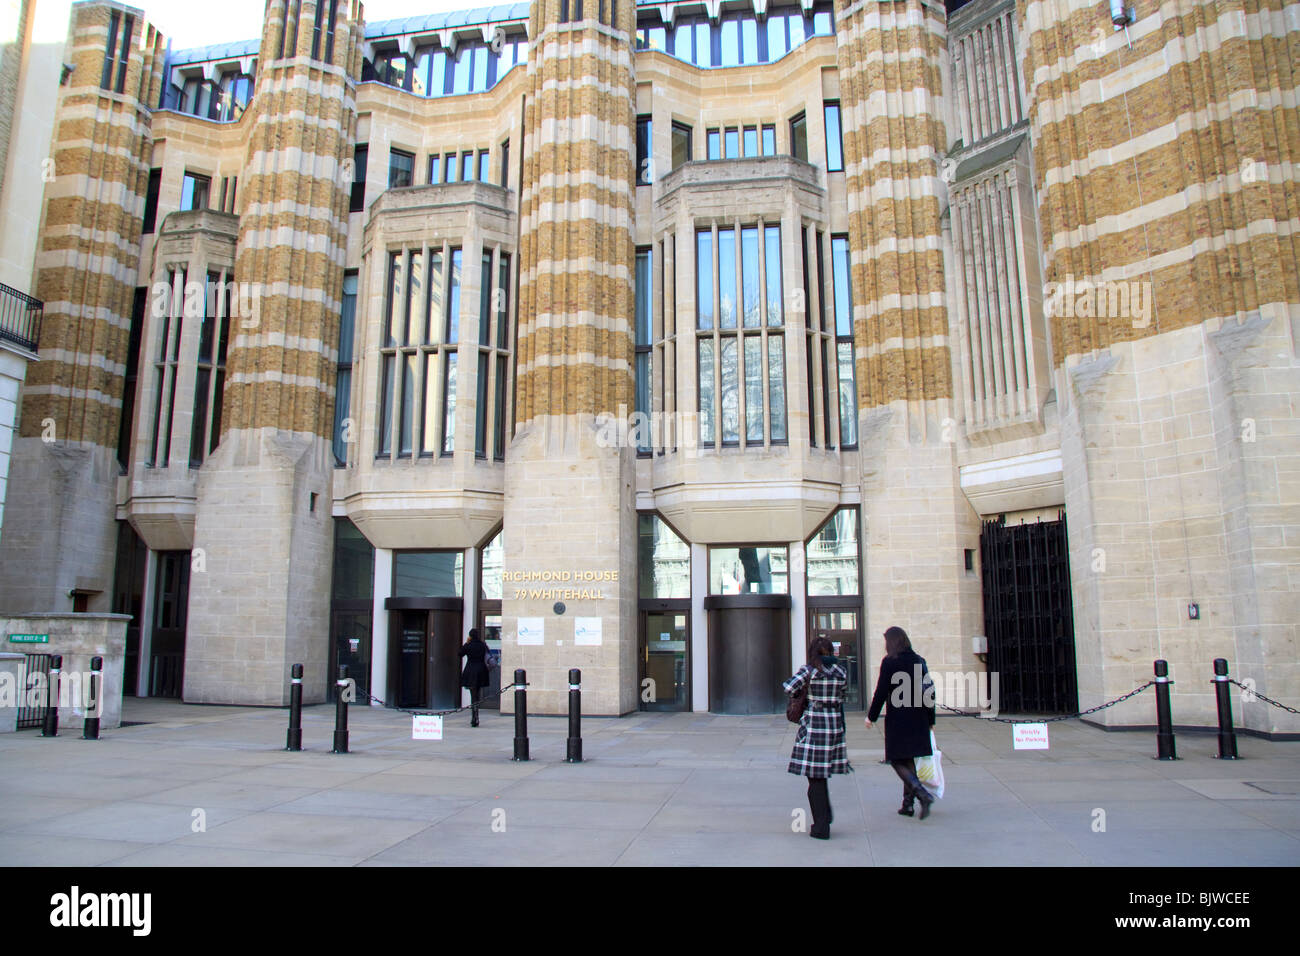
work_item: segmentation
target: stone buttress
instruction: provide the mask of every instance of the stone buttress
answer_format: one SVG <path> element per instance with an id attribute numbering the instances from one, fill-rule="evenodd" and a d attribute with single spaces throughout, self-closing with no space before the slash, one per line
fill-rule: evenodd
<path id="1" fill-rule="evenodd" d="M 140 233 L 153 144 L 151 107 L 160 96 L 164 53 L 162 37 L 145 21 L 143 11 L 115 3 L 74 4 L 66 55 L 72 68 L 57 108 L 33 294 L 45 302 L 38 361 L 31 364 L 23 392 L 20 431 L 14 442 L 0 555 L 0 608 L 16 611 L 72 610 L 75 592 L 84 596 L 88 612 L 110 611 L 116 540 L 114 512 L 118 467 L 116 458 L 130 323 L 138 267 Z"/>
<path id="2" fill-rule="evenodd" d="M 307 701 L 323 700 L 328 643 L 332 542 L 332 419 L 344 266 L 355 106 L 355 78 L 360 75 L 361 5 L 339 1 L 333 32 L 313 30 L 317 0 L 270 0 L 264 24 L 255 97 L 249 107 L 247 157 L 241 180 L 240 226 L 235 281 L 249 285 L 255 313 L 233 321 L 220 445 L 200 470 L 185 665 L 185 701 L 275 705 L 287 702 L 290 665 L 305 664 Z"/>
<path id="3" fill-rule="evenodd" d="M 583 20 L 560 23 L 561 10 L 579 9 L 575 1 L 535 0 L 531 16 L 522 194 L 517 369 L 517 433 L 509 449 L 504 520 L 507 538 L 503 607 L 504 679 L 518 666 L 528 669 L 530 711 L 562 714 L 567 706 L 567 670 L 579 666 L 590 689 L 584 696 L 584 711 L 616 715 L 636 709 L 636 524 L 633 493 L 635 449 L 600 445 L 594 417 L 632 405 L 634 130 L 633 3 L 586 0 Z M 601 644 L 574 647 L 577 617 L 600 619 Z M 519 620 L 542 619 L 545 643 L 517 646 Z M 558 572 L 559 581 L 511 580 L 514 573 Z M 583 581 L 592 572 L 610 572 L 617 580 Z M 513 700 L 506 694 L 501 707 L 509 712 Z"/>

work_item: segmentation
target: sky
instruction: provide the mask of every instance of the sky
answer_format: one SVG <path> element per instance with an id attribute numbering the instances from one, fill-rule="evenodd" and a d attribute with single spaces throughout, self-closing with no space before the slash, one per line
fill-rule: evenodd
<path id="1" fill-rule="evenodd" d="M 171 40 L 173 48 L 181 49 L 260 37 L 265 0 L 219 0 L 214 4 L 196 3 L 191 0 L 135 0 L 134 5 L 144 9 L 150 21 Z M 415 15 L 487 6 L 512 0 L 406 0 L 363 0 L 366 22 L 373 22 Z"/>

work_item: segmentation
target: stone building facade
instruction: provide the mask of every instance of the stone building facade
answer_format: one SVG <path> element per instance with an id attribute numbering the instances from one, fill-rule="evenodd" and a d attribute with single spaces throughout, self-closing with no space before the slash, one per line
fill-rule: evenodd
<path id="1" fill-rule="evenodd" d="M 533 710 L 562 712 L 571 668 L 581 668 L 587 712 L 614 715 L 650 708 L 755 714 L 780 709 L 779 683 L 824 633 L 851 663 L 850 707 L 864 704 L 889 625 L 908 629 L 950 705 L 1060 714 L 1115 698 L 1149 678 L 1153 659 L 1171 662 L 1178 724 L 1213 724 L 1212 659 L 1275 699 L 1300 699 L 1300 432 L 1296 57 L 1296 9 L 1264 0 L 1139 0 L 1125 10 L 1086 0 L 862 0 L 544 1 L 370 23 L 355 0 L 269 0 L 260 38 L 177 52 L 130 6 L 95 0 L 73 5 L 61 91 L 33 285 L 46 307 L 39 352 L 22 392 L 0 556 L 0 610 L 128 612 L 127 686 L 201 702 L 284 704 L 291 664 L 305 663 L 307 699 L 324 700 L 342 663 L 365 694 L 405 707 L 458 702 L 456 649 L 471 626 L 485 629 L 506 673 L 525 667 Z M 1238 721 L 1259 734 L 1296 734 L 1300 723 L 1260 702 L 1241 702 Z M 1153 723 L 1149 694 L 1097 714 L 1107 727 Z"/>

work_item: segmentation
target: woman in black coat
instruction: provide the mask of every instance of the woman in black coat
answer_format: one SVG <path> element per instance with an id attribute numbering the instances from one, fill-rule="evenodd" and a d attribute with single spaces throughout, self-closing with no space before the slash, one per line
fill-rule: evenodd
<path id="1" fill-rule="evenodd" d="M 913 816 L 913 799 L 921 801 L 920 819 L 928 817 L 934 797 L 923 785 L 916 774 L 914 758 L 932 755 L 930 732 L 936 717 L 933 686 L 929 680 L 926 662 L 913 651 L 906 633 L 901 627 L 891 627 L 885 632 L 886 656 L 882 661 L 879 677 L 866 719 L 868 729 L 877 720 L 883 706 L 889 704 L 885 728 L 885 755 L 904 785 L 904 796 L 899 815 Z"/>
<path id="2" fill-rule="evenodd" d="M 489 650 L 486 644 L 481 638 L 478 628 L 472 628 L 469 632 L 468 640 L 463 644 L 459 654 L 467 659 L 462 674 L 461 685 L 470 691 L 471 699 L 471 727 L 479 726 L 478 702 L 481 690 L 490 684 L 489 668 L 487 662 Z"/>

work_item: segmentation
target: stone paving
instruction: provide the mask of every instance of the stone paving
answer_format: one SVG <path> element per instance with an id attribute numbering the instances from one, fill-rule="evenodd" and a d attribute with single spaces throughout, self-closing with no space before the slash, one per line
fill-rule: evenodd
<path id="1" fill-rule="evenodd" d="M 334 708 L 321 705 L 304 710 L 304 752 L 285 753 L 286 710 L 187 705 L 173 701 L 127 698 L 123 719 L 140 723 L 106 732 L 100 742 L 82 740 L 77 730 L 49 740 L 30 730 L 0 737 L 0 865 L 222 866 L 227 865 L 779 865 L 789 863 L 849 865 L 1184 866 L 1300 865 L 1300 744 L 1238 737 L 1242 761 L 1216 761 L 1213 735 L 1179 735 L 1177 762 L 1155 761 L 1153 733 L 1108 733 L 1073 721 L 1051 724 L 1051 750 L 1014 752 L 1008 725 L 942 716 L 937 729 L 949 791 L 925 822 L 896 815 L 901 788 L 882 758 L 883 738 L 850 713 L 849 749 L 856 772 L 831 782 L 835 819 L 830 842 L 816 841 L 793 829 L 796 810 L 806 811 L 805 782 L 785 772 L 794 730 L 782 717 L 645 714 L 583 721 L 585 762 L 565 764 L 565 719 L 530 717 L 531 762 L 512 762 L 513 719 L 488 710 L 475 730 L 466 714 L 447 719 L 443 742 L 410 740 L 410 718 L 381 708 L 351 708 L 351 754 L 330 754 Z"/>

